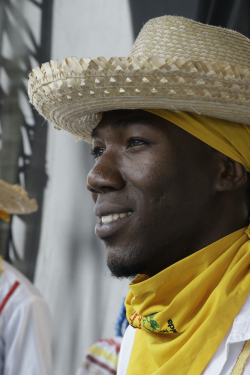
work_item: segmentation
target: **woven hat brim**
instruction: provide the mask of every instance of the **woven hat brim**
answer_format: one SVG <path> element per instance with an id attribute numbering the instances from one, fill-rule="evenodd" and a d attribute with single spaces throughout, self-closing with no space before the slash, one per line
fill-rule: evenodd
<path id="1" fill-rule="evenodd" d="M 9 184 L 2 180 L 0 180 L 0 210 L 5 212 L 9 214 L 28 214 L 37 211 L 38 207 L 37 203 L 35 199 L 29 199 L 27 193 L 21 186 L 17 185 L 13 185 Z"/>
<path id="2" fill-rule="evenodd" d="M 43 64 L 41 68 L 33 69 L 30 74 L 28 90 L 30 101 L 42 115 L 59 129 L 64 129 L 78 138 L 91 142 L 91 132 L 101 119 L 100 112 L 121 109 L 159 108 L 172 110 L 194 112 L 205 115 L 250 125 L 250 70 L 246 67 L 228 63 L 188 60 L 170 57 L 166 59 L 154 57 L 146 58 L 142 57 L 113 57 L 109 61 L 102 57 L 95 59 L 83 59 L 79 60 L 75 57 L 64 59 L 59 67 L 56 60 Z"/>

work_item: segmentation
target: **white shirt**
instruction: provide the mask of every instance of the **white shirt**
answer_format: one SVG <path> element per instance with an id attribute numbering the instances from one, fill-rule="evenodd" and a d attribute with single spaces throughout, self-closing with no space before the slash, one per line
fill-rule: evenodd
<path id="1" fill-rule="evenodd" d="M 0 375 L 51 375 L 51 337 L 52 327 L 50 315 L 47 305 L 35 287 L 21 273 L 4 261 L 2 260 L 1 268 L 2 272 L 0 275 Z"/>
<path id="2" fill-rule="evenodd" d="M 250 340 L 250 294 L 242 308 L 234 320 L 232 325 L 211 360 L 202 374 L 203 375 L 230 375 L 232 371 L 245 342 L 245 341 Z M 126 331 L 122 343 L 119 358 L 117 375 L 126 375 L 128 365 L 134 341 L 136 329 L 129 326 Z M 242 375 L 250 375 L 250 359 L 248 359 Z"/>

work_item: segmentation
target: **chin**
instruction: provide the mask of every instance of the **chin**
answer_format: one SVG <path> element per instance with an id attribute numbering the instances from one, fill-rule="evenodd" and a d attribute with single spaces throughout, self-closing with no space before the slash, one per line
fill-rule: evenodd
<path id="1" fill-rule="evenodd" d="M 132 278 L 136 276 L 137 274 L 141 274 L 144 273 L 145 267 L 146 266 L 142 263 L 137 262 L 139 263 L 134 262 L 134 263 L 127 262 L 118 258 L 111 257 L 107 257 L 107 265 L 110 271 L 112 276 L 120 279 L 127 278 Z"/>

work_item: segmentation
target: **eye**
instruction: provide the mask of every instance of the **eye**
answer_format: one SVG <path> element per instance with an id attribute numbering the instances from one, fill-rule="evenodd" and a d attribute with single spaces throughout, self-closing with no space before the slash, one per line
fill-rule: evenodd
<path id="1" fill-rule="evenodd" d="M 133 147 L 149 144 L 148 143 L 148 142 L 142 139 L 138 138 L 132 138 L 130 139 L 129 139 L 128 143 L 128 147 L 126 148 Z"/>
<path id="2" fill-rule="evenodd" d="M 95 148 L 91 150 L 91 156 L 92 154 L 94 158 L 97 158 L 103 154 L 105 150 L 104 149 L 99 147 L 95 147 Z"/>

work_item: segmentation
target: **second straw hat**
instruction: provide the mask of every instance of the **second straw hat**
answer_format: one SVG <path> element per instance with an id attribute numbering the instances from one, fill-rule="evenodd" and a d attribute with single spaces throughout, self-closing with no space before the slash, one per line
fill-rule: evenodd
<path id="1" fill-rule="evenodd" d="M 0 207 L 1 217 L 8 220 L 8 214 L 28 214 L 34 212 L 39 208 L 35 199 L 29 199 L 27 193 L 21 186 L 17 185 L 12 185 L 0 179 Z M 5 214 L 7 214 L 5 218 Z"/>
<path id="2" fill-rule="evenodd" d="M 196 22 L 185 18 L 172 16 L 166 16 L 153 19 L 146 23 L 136 40 L 134 45 L 128 57 L 113 57 L 108 60 L 102 56 L 96 59 L 71 57 L 65 58 L 58 67 L 57 60 L 53 60 L 30 72 L 28 91 L 30 101 L 42 115 L 59 129 L 63 129 L 71 133 L 78 138 L 91 142 L 91 133 L 100 121 L 102 112 L 117 109 L 124 109 L 157 108 L 192 112 L 250 125 L 250 40 L 237 32 Z"/>

